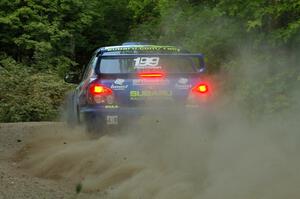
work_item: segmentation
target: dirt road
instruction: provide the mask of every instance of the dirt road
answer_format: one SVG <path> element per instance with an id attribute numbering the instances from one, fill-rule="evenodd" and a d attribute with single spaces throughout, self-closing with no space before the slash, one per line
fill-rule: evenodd
<path id="1" fill-rule="evenodd" d="M 81 128 L 71 129 L 66 128 L 63 123 L 30 123 L 0 124 L 0 198 L 123 198 L 134 199 L 202 198 L 206 199 L 223 198 L 239 198 L 243 199 L 258 198 L 272 199 L 281 198 L 300 198 L 299 188 L 300 182 L 299 137 L 297 124 L 288 126 L 266 124 L 254 126 L 250 126 L 236 120 L 236 125 L 223 118 L 217 129 L 212 130 L 207 128 L 199 128 L 194 121 L 188 120 L 183 124 L 175 125 L 158 120 L 145 122 L 146 125 L 129 127 L 114 135 L 109 135 L 96 139 L 89 139 Z"/>
<path id="2" fill-rule="evenodd" d="M 39 178 L 21 168 L 19 152 L 21 151 L 25 152 L 26 148 L 31 141 L 33 136 L 40 130 L 51 127 L 52 128 L 60 128 L 61 124 L 53 123 L 17 123 L 15 124 L 0 124 L 0 194 L 0 198 L 34 198 L 38 199 L 43 198 L 72 198 L 75 192 L 71 184 L 70 185 L 62 181 L 55 181 Z"/>

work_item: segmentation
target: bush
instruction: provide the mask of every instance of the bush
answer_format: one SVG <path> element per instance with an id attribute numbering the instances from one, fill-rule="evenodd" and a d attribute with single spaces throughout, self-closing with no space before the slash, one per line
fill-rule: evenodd
<path id="1" fill-rule="evenodd" d="M 0 82 L 1 80 L 0 89 L 0 122 L 36 121 L 55 120 L 58 116 L 59 112 L 59 108 L 64 99 L 64 96 L 67 90 L 68 90 L 72 87 L 64 83 L 62 79 L 52 72 L 42 73 L 38 73 L 24 65 L 17 63 L 12 59 L 7 57 L 1 59 L 0 64 L 1 64 L 0 71 Z"/>

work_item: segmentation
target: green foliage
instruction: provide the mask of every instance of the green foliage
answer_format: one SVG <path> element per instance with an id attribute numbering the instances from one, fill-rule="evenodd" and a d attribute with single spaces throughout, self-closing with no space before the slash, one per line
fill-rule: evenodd
<path id="1" fill-rule="evenodd" d="M 131 27 L 131 32 L 132 38 L 133 38 L 138 41 L 155 42 L 159 36 L 160 32 L 158 31 L 159 27 L 160 19 L 160 13 L 158 7 L 159 0 L 130 0 L 128 6 L 129 9 L 132 10 L 133 16 L 133 23 Z"/>
<path id="2" fill-rule="evenodd" d="M 66 85 L 57 75 L 50 72 L 45 73 L 40 73 L 28 68 L 21 64 L 16 63 L 12 58 L 2 58 L 0 62 L 1 66 L 0 71 L 0 82 L 1 80 L 0 89 L 0 121 L 5 122 L 30 121 L 52 120 L 57 118 L 59 113 L 59 108 L 64 99 L 64 93 L 71 88 L 70 85 Z"/>
<path id="3" fill-rule="evenodd" d="M 273 46 L 274 48 L 281 47 L 286 47 L 296 49 L 300 41 L 300 29 L 299 25 L 300 15 L 300 0 L 282 1 L 257 1 L 245 0 L 241 1 L 231 0 L 219 0 L 215 1 L 195 0 L 159 0 L 151 4 L 157 6 L 148 10 L 155 14 L 154 17 L 139 21 L 139 25 L 133 31 L 134 38 L 142 38 L 136 35 L 137 30 L 140 36 L 144 36 L 150 32 L 150 39 L 160 43 L 173 44 L 194 51 L 202 52 L 206 55 L 210 70 L 214 71 L 218 71 L 221 65 L 236 56 L 241 47 L 249 44 L 252 49 L 259 48 L 263 45 Z M 133 9 L 135 10 L 135 18 L 142 18 L 145 14 L 141 11 L 146 10 L 148 1 L 142 1 L 130 0 L 131 4 L 136 5 Z"/>
<path id="4" fill-rule="evenodd" d="M 277 45 L 285 43 L 290 42 L 297 38 L 299 39 L 299 35 L 300 5 L 300 0 L 278 1 L 242 1 L 238 2 L 233 0 L 224 0 L 217 4 L 217 8 L 224 11 L 225 15 L 234 17 L 242 21 L 246 27 L 248 32 L 255 32 L 257 35 L 257 39 L 267 41 L 273 45 Z"/>
<path id="5" fill-rule="evenodd" d="M 151 9 L 159 12 L 154 19 L 151 18 L 139 25 L 137 29 L 133 29 L 132 36 L 138 39 L 150 32 L 150 39 L 163 44 L 172 44 L 194 52 L 202 52 L 206 56 L 210 71 L 218 71 L 221 64 L 227 61 L 228 57 L 232 56 L 235 52 L 236 43 L 239 43 L 240 40 L 244 39 L 244 32 L 239 21 L 223 16 L 223 11 L 213 7 L 213 3 L 209 1 L 197 4 L 196 1 L 194 2 L 175 0 L 161 0 L 156 3 L 157 7 Z M 139 31 L 139 35 L 134 33 Z"/>
<path id="6" fill-rule="evenodd" d="M 56 117 L 58 108 L 64 93 L 70 87 L 62 83 L 61 79 L 68 70 L 79 70 L 82 65 L 86 63 L 95 49 L 102 46 L 119 44 L 127 40 L 146 41 L 160 44 L 175 45 L 192 52 L 201 52 L 205 54 L 208 67 L 210 73 L 225 72 L 232 79 L 224 84 L 228 92 L 235 96 L 235 102 L 246 108 L 250 115 L 279 112 L 291 108 L 291 104 L 295 104 L 300 93 L 288 91 L 295 91 L 299 84 L 300 74 L 299 70 L 300 22 L 300 0 L 199 0 L 47 0 L 0 0 L 0 7 L 0 90 L 0 121 L 28 121 L 52 119 Z"/>
<path id="7" fill-rule="evenodd" d="M 0 1 L 0 24 L 1 28 L 0 35 L 0 44 L 5 52 L 19 62 L 29 65 L 40 66 L 44 67 L 39 69 L 56 69 L 61 61 L 51 61 L 59 57 L 65 64 L 69 64 L 68 68 L 76 66 L 75 62 L 79 63 L 86 62 L 92 51 L 101 46 L 120 42 L 124 40 L 127 34 L 131 20 L 130 10 L 127 9 L 128 0 L 92 0 L 88 1 L 82 0 L 30 0 L 26 1 Z M 71 61 L 65 62 L 69 59 Z"/>
<path id="8" fill-rule="evenodd" d="M 124 41 L 129 31 L 131 20 L 131 10 L 127 8 L 128 0 L 92 0 L 88 1 L 84 0 L 12 0 L 1 0 L 0 5 L 0 55 L 6 54 L 1 56 L 0 87 L 1 92 L 0 97 L 0 121 L 10 122 L 15 121 L 31 121 L 50 120 L 56 118 L 59 105 L 64 97 L 65 92 L 70 86 L 66 85 L 62 82 L 62 78 L 68 70 L 80 70 L 80 66 L 88 61 L 93 51 L 97 48 L 103 46 L 120 43 Z"/>

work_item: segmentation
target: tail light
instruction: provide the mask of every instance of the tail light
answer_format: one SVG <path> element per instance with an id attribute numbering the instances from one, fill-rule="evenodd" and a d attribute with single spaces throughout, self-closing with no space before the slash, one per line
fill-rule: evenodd
<path id="1" fill-rule="evenodd" d="M 201 83 L 196 84 L 194 87 L 193 86 L 187 100 L 187 104 L 195 106 L 193 105 L 199 106 L 199 103 L 205 103 L 210 101 L 211 99 L 211 93 L 210 89 L 209 84 L 201 82 Z"/>
<path id="2" fill-rule="evenodd" d="M 104 85 L 97 83 L 91 83 L 89 87 L 89 93 L 88 98 L 90 103 L 95 104 L 93 103 L 100 104 L 104 103 L 111 104 L 114 102 L 114 98 L 112 89 L 109 88 Z"/>
<path id="3" fill-rule="evenodd" d="M 207 84 L 203 83 L 201 83 L 197 84 L 194 88 L 193 86 L 192 90 L 194 93 L 198 93 L 203 94 L 208 93 L 209 89 Z"/>
<path id="4" fill-rule="evenodd" d="M 98 95 L 105 96 L 110 95 L 114 92 L 111 89 L 103 85 L 96 83 L 92 83 L 89 88 L 90 93 L 93 95 Z"/>

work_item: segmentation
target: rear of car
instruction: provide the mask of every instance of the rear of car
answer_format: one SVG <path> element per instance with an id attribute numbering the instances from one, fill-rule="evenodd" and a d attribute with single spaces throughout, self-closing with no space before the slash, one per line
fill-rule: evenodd
<path id="1" fill-rule="evenodd" d="M 119 126 L 127 122 L 134 121 L 136 117 L 146 114 L 154 114 L 159 112 L 168 113 L 168 110 L 175 109 L 179 109 L 184 110 L 188 109 L 199 110 L 205 107 L 210 100 L 211 94 L 210 86 L 203 74 L 205 70 L 204 59 L 202 54 L 181 53 L 176 47 L 165 46 L 131 45 L 129 46 L 110 47 L 102 48 L 95 53 L 93 63 L 85 78 L 77 88 L 73 98 L 73 102 L 80 120 L 84 120 L 89 130 L 101 132 L 105 128 L 113 126 Z"/>

